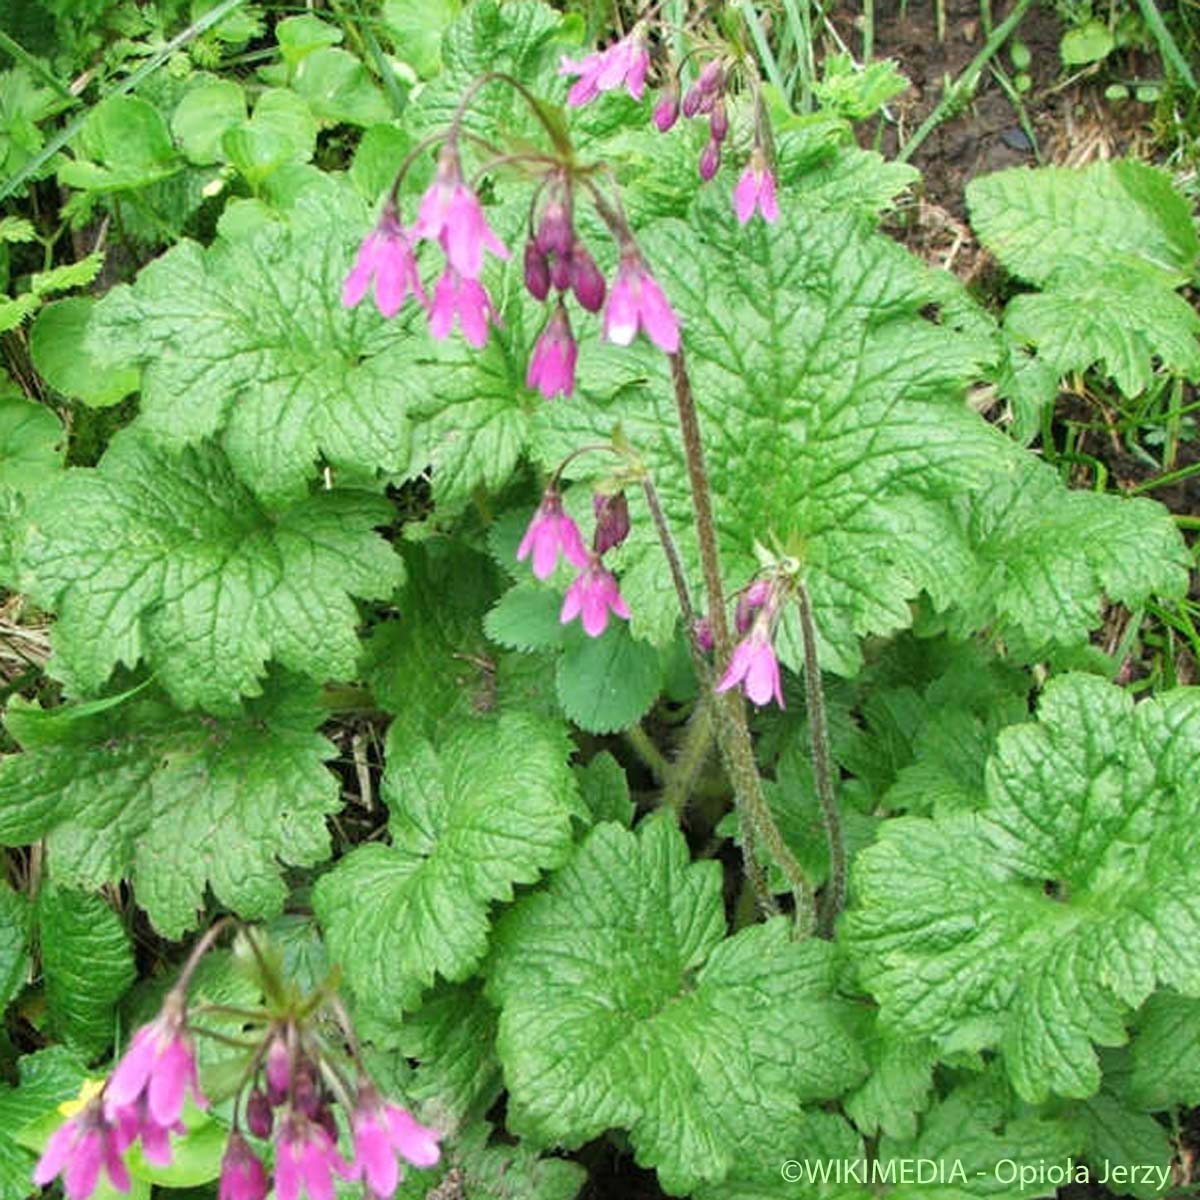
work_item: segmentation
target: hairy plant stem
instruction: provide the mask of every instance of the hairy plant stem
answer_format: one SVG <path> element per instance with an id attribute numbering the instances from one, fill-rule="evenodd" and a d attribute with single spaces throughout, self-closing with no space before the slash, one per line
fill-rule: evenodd
<path id="1" fill-rule="evenodd" d="M 717 739 L 740 813 L 747 871 L 764 912 L 776 909 L 756 859 L 751 834 L 760 840 L 783 872 L 793 894 L 797 935 L 804 938 L 812 933 L 815 923 L 814 892 L 797 860 L 787 846 L 765 803 L 741 695 L 731 691 L 712 697 Z M 718 665 L 727 663 L 732 650 L 720 572 L 718 544 L 697 413 L 682 350 L 670 355 L 671 371 L 685 452 L 710 623 Z"/>
<path id="2" fill-rule="evenodd" d="M 663 802 L 679 816 L 685 809 L 699 775 L 711 751 L 714 735 L 710 695 L 707 689 L 703 689 L 700 700 L 688 724 L 686 735 L 678 752 L 670 764 L 669 774 L 665 782 Z"/>
<path id="3" fill-rule="evenodd" d="M 817 654 L 816 638 L 810 600 L 805 583 L 801 579 L 796 586 L 796 598 L 799 611 L 804 653 L 804 668 L 807 710 L 814 777 L 828 847 L 830 868 L 829 881 L 821 901 L 817 930 L 819 936 L 831 939 L 835 920 L 844 903 L 846 886 L 846 853 L 840 810 L 835 792 L 825 702 Z"/>

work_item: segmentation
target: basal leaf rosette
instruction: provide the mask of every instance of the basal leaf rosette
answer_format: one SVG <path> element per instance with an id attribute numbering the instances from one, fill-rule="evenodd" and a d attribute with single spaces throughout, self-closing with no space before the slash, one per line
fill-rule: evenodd
<path id="1" fill-rule="evenodd" d="M 597 827 L 545 890 L 524 899 L 498 926 L 488 972 L 488 992 L 501 1006 L 498 1046 L 509 1092 L 509 1127 L 538 1142 L 575 1147 L 612 1127 L 628 1129 L 639 1163 L 656 1168 L 664 1190 L 679 1195 L 726 1177 L 742 1144 L 750 1145 L 761 1127 L 801 1113 L 803 1103 L 836 1097 L 859 1081 L 867 1070 L 853 1039 L 842 1003 L 834 997 L 834 952 L 827 943 L 793 943 L 788 922 L 782 918 L 726 938 L 720 872 L 715 862 L 691 863 L 687 843 L 669 816 L 658 815 L 643 822 L 636 834 L 609 822 Z"/>
<path id="2" fill-rule="evenodd" d="M 1126 1041 L 1125 1018 L 1162 984 L 1190 997 L 1200 995 L 1200 862 L 1197 852 L 1200 805 L 1194 767 L 1200 748 L 1200 690 L 1178 689 L 1137 705 L 1121 690 L 1091 676 L 1066 675 L 1047 686 L 1036 721 L 1003 732 L 987 769 L 985 802 L 980 812 L 886 822 L 877 844 L 860 855 L 852 875 L 854 904 L 842 927 L 865 984 L 881 1003 L 883 1023 L 907 1034 L 932 1036 L 943 1049 L 999 1048 L 1015 1089 L 1025 1099 L 1038 1102 L 1050 1094 L 1087 1098 L 1099 1087 L 1100 1071 L 1093 1043 L 1110 1047 Z"/>
<path id="3" fill-rule="evenodd" d="M 226 456 L 211 443 L 185 449 L 177 458 L 146 438 L 139 426 L 119 434 L 96 469 L 74 469 L 37 495 L 19 553 L 20 585 L 40 604 L 57 612 L 50 670 L 78 693 L 97 693 L 119 662 L 134 668 L 143 659 L 178 706 L 234 713 L 242 695 L 258 695 L 268 659 L 319 680 L 353 677 L 359 652 L 358 613 L 352 598 L 385 599 L 401 579 L 401 562 L 375 528 L 391 520 L 391 505 L 371 493 L 347 490 L 322 491 L 301 499 L 282 512 L 269 513 L 235 475 Z"/>
<path id="4" fill-rule="evenodd" d="M 487 950 L 493 902 L 512 900 L 514 885 L 535 882 L 543 871 L 561 865 L 572 847 L 572 818 L 587 819 L 568 760 L 572 749 L 561 724 L 515 712 L 459 725 L 436 746 L 398 724 L 389 732 L 383 793 L 389 805 L 391 844 L 369 844 L 355 849 L 318 881 L 313 900 L 333 960 L 339 963 L 364 1012 L 384 1023 L 398 1024 L 402 1011 L 412 1011 L 437 974 L 452 982 L 467 979 Z"/>
<path id="5" fill-rule="evenodd" d="M 142 364 L 141 424 L 158 442 L 175 449 L 211 437 L 219 437 L 240 480 L 266 501 L 276 505 L 301 496 L 323 460 L 355 481 L 373 480 L 378 473 L 403 473 L 409 466 L 409 429 L 405 414 L 406 395 L 417 382 L 408 367 L 409 346 L 424 339 L 424 330 L 410 331 L 415 312 L 387 322 L 368 304 L 349 311 L 341 303 L 341 286 L 368 213 L 348 186 L 329 184 L 301 197 L 286 218 L 222 234 L 207 248 L 185 239 L 145 267 L 133 285 L 113 288 L 93 311 L 86 345 L 105 362 Z"/>
<path id="6" fill-rule="evenodd" d="M 269 680 L 264 695 L 228 718 L 180 713 L 158 693 L 141 693 L 112 706 L 95 704 L 45 710 L 10 705 L 5 726 L 24 751 L 0 760 L 0 845 L 19 846 L 45 839 L 50 867 L 57 882 L 93 890 L 129 879 L 136 899 L 162 935 L 175 939 L 194 926 L 209 887 L 217 901 L 248 920 L 276 916 L 287 897 L 281 865 L 312 866 L 329 856 L 328 816 L 339 808 L 337 780 L 323 765 L 335 749 L 317 730 L 325 716 L 313 687 L 301 679 L 280 675 Z"/>

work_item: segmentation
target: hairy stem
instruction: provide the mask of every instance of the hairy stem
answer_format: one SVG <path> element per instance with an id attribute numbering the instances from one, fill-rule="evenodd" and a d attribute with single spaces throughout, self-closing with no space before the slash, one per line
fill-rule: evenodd
<path id="1" fill-rule="evenodd" d="M 846 853 L 840 810 L 835 792 L 825 702 L 817 655 L 816 638 L 810 600 L 805 583 L 801 579 L 796 590 L 804 651 L 806 700 L 814 776 L 829 852 L 830 872 L 828 885 L 822 897 L 818 922 L 818 935 L 827 938 L 832 937 L 834 922 L 844 903 L 846 887 Z"/>
<path id="2" fill-rule="evenodd" d="M 713 695 L 713 710 L 718 741 L 742 819 L 747 872 L 765 912 L 775 907 L 755 858 L 751 834 L 762 842 L 787 879 L 794 898 L 797 932 L 801 937 L 811 934 L 815 920 L 813 890 L 797 860 L 787 846 L 765 802 L 742 701 L 736 692 Z M 669 357 L 687 464 L 710 621 L 718 665 L 728 662 L 731 648 L 720 569 L 718 544 L 696 408 L 682 350 Z"/>
<path id="3" fill-rule="evenodd" d="M 665 782 L 664 801 L 678 816 L 684 811 L 696 781 L 708 758 L 713 742 L 713 725 L 709 695 L 706 689 L 689 722 L 686 735 L 678 753 L 670 765 L 670 772 Z"/>

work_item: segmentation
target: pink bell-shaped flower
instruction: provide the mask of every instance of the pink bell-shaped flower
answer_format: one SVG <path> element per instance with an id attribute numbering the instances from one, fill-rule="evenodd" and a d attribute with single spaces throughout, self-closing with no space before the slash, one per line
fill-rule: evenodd
<path id="1" fill-rule="evenodd" d="M 779 214 L 774 175 L 768 167 L 761 148 L 755 147 L 749 163 L 734 189 L 733 198 L 735 210 L 739 223 L 744 225 L 749 221 L 756 208 L 768 223 L 776 223 Z"/>
<path id="2" fill-rule="evenodd" d="M 179 1121 L 189 1086 L 196 1106 L 206 1108 L 208 1102 L 200 1091 L 194 1047 L 185 1027 L 182 1005 L 169 998 L 160 1015 L 135 1033 L 126 1052 L 114 1070 L 105 1091 L 105 1112 L 111 1121 L 123 1110 L 137 1110 L 140 1101 L 144 1101 L 144 1111 L 149 1120 L 162 1129 L 173 1128 Z"/>
<path id="3" fill-rule="evenodd" d="M 581 615 L 584 632 L 591 637 L 600 637 L 607 627 L 610 611 L 619 618 L 630 620 L 631 613 L 619 590 L 616 578 L 604 568 L 598 555 L 593 554 L 584 568 L 568 588 L 560 615 L 560 622 L 566 624 Z"/>
<path id="4" fill-rule="evenodd" d="M 397 1156 L 418 1167 L 429 1167 L 439 1162 L 440 1154 L 437 1132 L 420 1124 L 409 1112 L 394 1104 L 383 1102 L 370 1086 L 360 1089 L 357 1104 L 351 1116 L 356 1168 L 360 1171 L 371 1194 L 384 1200 L 390 1200 L 401 1178 Z"/>
<path id="5" fill-rule="evenodd" d="M 464 182 L 457 149 L 448 143 L 440 157 L 435 181 L 424 194 L 412 232 L 415 239 L 436 239 L 441 243 L 450 265 L 457 274 L 468 280 L 477 280 L 481 274 L 484 250 L 488 250 L 501 259 L 509 258 L 509 251 L 489 227 L 478 198 Z"/>
<path id="6" fill-rule="evenodd" d="M 586 567 L 589 558 L 577 525 L 563 510 L 561 494 L 553 486 L 547 490 L 518 547 L 517 560 L 522 562 L 532 554 L 532 567 L 536 577 L 543 580 L 553 574 L 560 552 L 567 561 L 579 568 Z"/>
<path id="7" fill-rule="evenodd" d="M 603 320 L 604 336 L 617 345 L 630 345 L 640 329 L 654 344 L 667 353 L 675 353 L 679 350 L 680 338 L 678 320 L 661 288 L 650 273 L 637 250 L 623 252 Z"/>
<path id="8" fill-rule="evenodd" d="M 527 368 L 526 386 L 532 390 L 537 390 L 548 400 L 558 395 L 571 396 L 573 392 L 578 351 L 565 307 L 559 301 L 536 343 Z"/>
<path id="9" fill-rule="evenodd" d="M 136 1135 L 132 1123 L 126 1119 L 109 1119 L 102 1103 L 98 1098 L 89 1103 L 82 1111 L 59 1127 L 51 1137 L 33 1172 L 33 1184 L 42 1188 L 61 1174 L 67 1200 L 87 1200 L 95 1190 L 102 1167 L 112 1185 L 118 1192 L 129 1192 L 131 1180 L 122 1155 Z"/>
<path id="10" fill-rule="evenodd" d="M 400 310 L 410 291 L 427 308 L 428 300 L 421 281 L 411 241 L 402 226 L 395 208 L 388 204 L 374 230 L 368 234 L 361 244 L 354 263 L 343 285 L 342 302 L 345 307 L 354 307 L 361 301 L 374 280 L 376 306 L 383 316 L 392 317 Z"/>

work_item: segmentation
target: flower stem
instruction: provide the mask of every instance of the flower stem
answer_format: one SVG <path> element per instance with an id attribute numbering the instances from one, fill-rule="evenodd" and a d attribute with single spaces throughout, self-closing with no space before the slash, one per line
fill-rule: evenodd
<path id="1" fill-rule="evenodd" d="M 797 936 L 810 936 L 815 922 L 813 889 L 776 825 L 763 795 L 742 699 L 735 691 L 712 695 L 717 738 L 740 812 L 744 833 L 751 832 L 760 839 L 787 879 L 794 898 Z M 669 356 L 678 414 L 681 426 L 710 621 L 718 664 L 727 663 L 732 650 L 721 579 L 717 537 L 696 407 L 682 350 Z M 753 843 L 744 837 L 748 874 L 758 893 L 760 906 L 769 912 L 774 906 L 754 857 Z"/>
<path id="2" fill-rule="evenodd" d="M 796 585 L 796 597 L 799 610 L 804 652 L 806 700 L 814 776 L 828 847 L 830 868 L 829 883 L 822 897 L 818 922 L 818 935 L 827 938 L 832 938 L 834 922 L 844 903 L 846 887 L 846 853 L 840 810 L 834 786 L 825 702 L 817 655 L 816 638 L 810 600 L 805 583 L 801 579 Z"/>
<path id="3" fill-rule="evenodd" d="M 708 692 L 706 688 L 688 724 L 686 735 L 678 753 L 670 764 L 670 772 L 665 782 L 664 801 L 678 816 L 683 813 L 692 792 L 695 782 L 711 751 L 713 739 L 713 723 Z"/>

